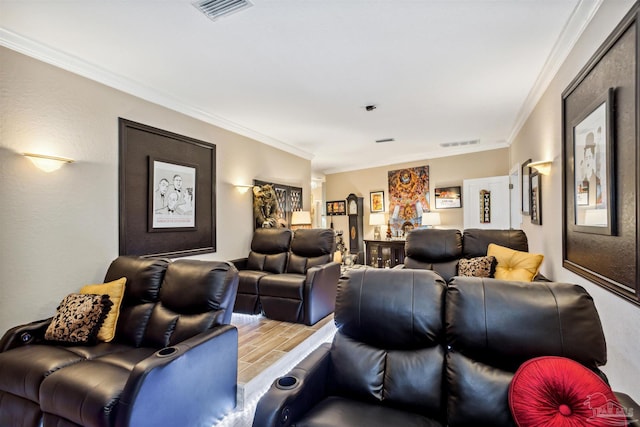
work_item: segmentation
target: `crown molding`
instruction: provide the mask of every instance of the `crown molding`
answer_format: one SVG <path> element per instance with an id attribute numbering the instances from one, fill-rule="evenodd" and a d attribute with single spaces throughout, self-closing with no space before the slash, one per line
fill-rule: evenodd
<path id="1" fill-rule="evenodd" d="M 551 82 L 584 31 L 602 4 L 604 0 L 580 0 L 574 9 L 571 15 L 560 34 L 542 69 L 523 104 L 518 114 L 513 128 L 507 140 L 511 144 Z"/>
<path id="2" fill-rule="evenodd" d="M 126 78 L 94 65 L 72 55 L 67 54 L 3 28 L 0 28 L 0 45 L 41 61 L 105 85 L 123 92 L 194 118 L 218 127 L 255 140 L 281 150 L 308 160 L 313 159 L 313 154 L 238 124 L 219 116 L 206 112 L 195 106 L 187 104 L 172 96 L 133 80 Z"/>

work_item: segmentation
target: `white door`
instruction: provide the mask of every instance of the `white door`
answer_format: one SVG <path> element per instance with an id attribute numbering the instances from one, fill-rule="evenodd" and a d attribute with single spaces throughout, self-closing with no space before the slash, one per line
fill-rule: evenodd
<path id="1" fill-rule="evenodd" d="M 510 229 L 510 203 L 509 176 L 498 176 L 486 178 L 463 180 L 463 189 L 464 228 L 501 229 Z"/>

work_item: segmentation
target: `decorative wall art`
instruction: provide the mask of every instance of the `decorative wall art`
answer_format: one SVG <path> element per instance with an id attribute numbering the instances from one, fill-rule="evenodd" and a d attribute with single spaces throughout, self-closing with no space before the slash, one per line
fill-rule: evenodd
<path id="1" fill-rule="evenodd" d="M 376 191 L 374 192 L 370 192 L 370 209 L 371 213 L 385 212 L 384 199 L 384 191 Z"/>
<path id="2" fill-rule="evenodd" d="M 640 184 L 637 172 L 640 168 L 640 147 L 637 129 L 639 76 L 637 72 L 638 56 L 638 21 L 639 5 L 638 2 L 599 48 L 562 94 L 563 156 L 563 267 L 640 306 L 640 274 L 638 262 L 639 239 L 637 219 L 640 215 L 638 191 Z"/>
<path id="3" fill-rule="evenodd" d="M 346 215 L 346 200 L 340 200 L 336 201 L 326 201 L 326 208 L 327 216 Z"/>
<path id="4" fill-rule="evenodd" d="M 542 225 L 542 217 L 541 194 L 540 177 L 539 172 L 535 171 L 530 174 L 530 214 L 531 224 Z"/>
<path id="5" fill-rule="evenodd" d="M 390 225 L 393 237 L 402 237 L 403 231 L 421 226 L 422 213 L 430 211 L 429 174 L 429 166 L 421 166 L 423 167 L 407 168 L 388 172 Z"/>
<path id="6" fill-rule="evenodd" d="M 532 159 L 529 159 L 522 163 L 521 170 L 521 182 L 522 180 L 521 189 L 522 213 L 524 215 L 530 215 L 530 199 L 531 201 L 530 192 L 530 177 L 531 169 L 528 165 L 532 162 Z"/>
<path id="7" fill-rule="evenodd" d="M 461 189 L 460 185 L 455 187 L 447 187 L 437 188 L 434 190 L 435 196 L 435 208 L 438 209 L 461 208 L 462 206 Z"/>
<path id="8" fill-rule="evenodd" d="M 120 118 L 119 127 L 120 162 L 119 169 L 119 255 L 140 255 L 176 257 L 212 252 L 216 251 L 215 182 L 215 145 L 205 142 Z"/>
<path id="9" fill-rule="evenodd" d="M 480 190 L 480 195 L 479 199 L 480 207 L 479 211 L 480 213 L 480 223 L 485 224 L 491 223 L 491 190 Z"/>
<path id="10" fill-rule="evenodd" d="M 253 190 L 254 196 L 253 202 L 254 208 L 254 228 L 269 228 L 280 227 L 291 228 L 291 217 L 293 211 L 302 209 L 302 188 L 287 185 L 254 180 L 254 186 Z"/>

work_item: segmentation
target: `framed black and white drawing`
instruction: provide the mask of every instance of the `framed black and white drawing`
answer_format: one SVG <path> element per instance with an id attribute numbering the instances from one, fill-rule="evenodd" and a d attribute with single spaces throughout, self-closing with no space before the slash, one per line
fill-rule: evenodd
<path id="1" fill-rule="evenodd" d="M 167 161 L 162 161 L 149 157 L 149 190 L 148 231 L 185 230 L 192 230 L 196 228 L 195 213 L 197 170 L 195 165 L 189 166 Z"/>

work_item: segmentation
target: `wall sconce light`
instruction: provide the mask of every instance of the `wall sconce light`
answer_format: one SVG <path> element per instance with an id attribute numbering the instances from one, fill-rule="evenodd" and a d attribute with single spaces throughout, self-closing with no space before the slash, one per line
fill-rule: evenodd
<path id="1" fill-rule="evenodd" d="M 249 189 L 253 188 L 254 185 L 240 184 L 236 184 L 234 185 L 238 192 L 239 192 L 242 194 L 248 193 Z"/>
<path id="2" fill-rule="evenodd" d="M 371 213 L 369 217 L 369 225 L 375 226 L 374 231 L 374 240 L 381 240 L 381 226 L 386 224 L 385 213 Z"/>
<path id="3" fill-rule="evenodd" d="M 293 230 L 301 228 L 311 228 L 311 217 L 309 211 L 295 211 L 292 213 L 291 224 L 291 229 Z"/>
<path id="4" fill-rule="evenodd" d="M 552 161 L 548 160 L 549 161 L 539 161 L 530 163 L 526 166 L 536 169 L 540 174 L 545 175 L 549 175 L 551 169 Z"/>
<path id="5" fill-rule="evenodd" d="M 421 225 L 426 226 L 428 227 L 426 228 L 433 228 L 437 225 L 441 225 L 441 222 L 440 213 L 436 212 L 427 212 L 423 213 L 422 218 Z"/>
<path id="6" fill-rule="evenodd" d="M 47 155 L 31 153 L 23 153 L 23 155 L 31 160 L 36 167 L 45 172 L 51 172 L 60 169 L 64 164 L 68 163 L 72 163 L 75 161 L 72 159 Z"/>

